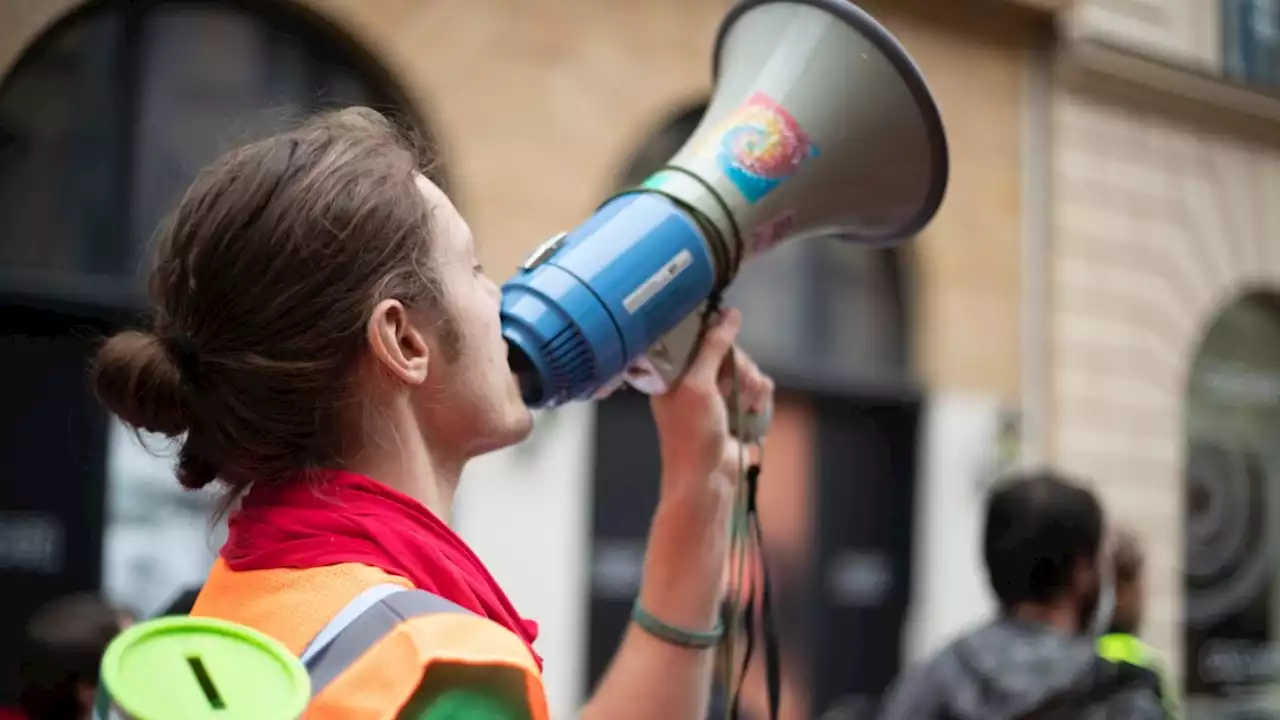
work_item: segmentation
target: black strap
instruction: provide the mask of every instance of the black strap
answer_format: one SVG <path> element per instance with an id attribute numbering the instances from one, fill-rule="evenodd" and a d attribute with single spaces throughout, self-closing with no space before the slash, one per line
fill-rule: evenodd
<path id="1" fill-rule="evenodd" d="M 749 521 L 755 536 L 760 559 L 762 589 L 762 618 L 766 664 L 766 678 L 770 713 L 769 717 L 775 720 L 779 716 L 780 706 L 781 684 L 780 652 L 775 621 L 770 578 L 764 554 L 763 535 L 756 504 L 757 490 L 760 467 L 757 463 L 749 469 L 747 479 L 749 484 L 748 495 Z"/>
<path id="2" fill-rule="evenodd" d="M 745 645 L 742 665 L 739 674 L 738 682 L 735 684 L 729 717 L 735 720 L 739 717 L 741 692 L 754 650 L 755 628 L 755 594 L 754 589 L 749 594 L 741 612 L 745 627 Z"/>
<path id="3" fill-rule="evenodd" d="M 755 603 L 758 589 L 761 601 L 761 620 L 766 668 L 766 685 L 770 720 L 779 718 L 781 687 L 780 653 L 775 622 L 771 586 L 764 549 L 762 528 L 760 524 L 757 501 L 758 481 L 761 469 L 759 463 L 749 466 L 746 475 L 746 513 L 747 529 L 755 543 L 759 566 L 759 587 L 753 587 L 744 606 L 743 614 L 748 624 L 741 674 L 732 700 L 730 717 L 739 718 L 741 691 L 754 651 L 755 625 Z M 752 577 L 754 581 L 757 575 L 754 571 Z"/>

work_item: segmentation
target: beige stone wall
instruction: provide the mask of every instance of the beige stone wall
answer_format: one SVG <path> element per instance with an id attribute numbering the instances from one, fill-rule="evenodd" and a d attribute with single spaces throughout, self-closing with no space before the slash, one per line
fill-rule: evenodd
<path id="1" fill-rule="evenodd" d="M 1220 73 L 1222 64 L 1220 0 L 1076 0 L 1064 19 L 1064 27 L 1076 38 L 1096 39 L 1183 66 L 1216 75 Z"/>
<path id="2" fill-rule="evenodd" d="M 1177 657 L 1181 650 L 1184 399 L 1193 351 L 1214 315 L 1247 287 L 1280 287 L 1280 146 L 1260 144 L 1162 114 L 1112 105 L 1099 97 L 1062 88 L 1055 96 L 1055 159 L 1051 397 L 1051 456 L 1056 463 L 1094 479 L 1116 519 L 1138 529 L 1150 552 L 1149 634 L 1156 645 Z"/>
<path id="3" fill-rule="evenodd" d="M 919 373 L 930 388 L 989 394 L 1014 407 L 1020 395 L 1020 274 L 1023 213 L 1022 179 L 1023 125 L 1029 68 L 1036 44 L 1045 38 L 1035 16 L 1007 8 L 957 0 L 944 5 L 926 0 L 863 0 L 858 3 L 878 17 L 907 47 L 923 70 L 943 114 L 951 156 L 950 184 L 941 211 L 912 248 L 913 327 Z"/>

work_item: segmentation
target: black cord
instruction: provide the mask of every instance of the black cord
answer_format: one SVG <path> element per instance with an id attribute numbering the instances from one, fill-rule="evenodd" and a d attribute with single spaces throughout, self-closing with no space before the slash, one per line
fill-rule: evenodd
<path id="1" fill-rule="evenodd" d="M 755 543 L 759 567 L 759 585 L 753 588 L 744 606 L 743 616 L 746 621 L 746 641 L 740 675 L 731 701 L 730 718 L 739 718 L 741 693 L 754 651 L 756 622 L 755 605 L 757 591 L 761 599 L 760 616 L 766 667 L 766 688 L 770 720 L 775 720 L 779 717 L 781 689 L 781 660 L 776 628 L 770 580 L 757 504 L 758 484 L 761 468 L 760 463 L 754 463 L 748 468 L 745 479 L 746 505 L 748 530 Z"/>

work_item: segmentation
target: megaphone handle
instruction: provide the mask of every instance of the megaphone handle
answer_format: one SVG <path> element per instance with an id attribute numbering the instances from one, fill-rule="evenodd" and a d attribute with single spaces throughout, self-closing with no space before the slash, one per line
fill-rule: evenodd
<path id="1" fill-rule="evenodd" d="M 666 335 L 651 347 L 647 353 L 629 366 L 624 376 L 625 382 L 640 392 L 650 395 L 658 395 L 667 392 L 676 382 L 697 353 L 705 327 L 705 319 L 708 305 L 704 303 L 699 309 L 691 313 Z M 767 433 L 772 420 L 772 407 L 767 407 L 759 412 L 739 412 L 731 406 L 729 416 L 730 432 L 742 442 L 753 443 L 761 441 Z"/>
<path id="2" fill-rule="evenodd" d="M 626 383 L 641 392 L 650 395 L 659 395 L 665 393 L 674 385 L 697 352 L 704 329 L 705 303 L 686 317 L 670 331 L 651 346 L 646 353 L 628 366 L 624 375 Z"/>

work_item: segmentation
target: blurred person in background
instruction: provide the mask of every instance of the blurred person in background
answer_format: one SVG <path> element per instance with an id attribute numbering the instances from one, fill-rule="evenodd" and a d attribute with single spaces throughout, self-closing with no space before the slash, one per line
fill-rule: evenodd
<path id="1" fill-rule="evenodd" d="M 355 108 L 316 117 L 300 128 L 232 151 L 198 174 L 158 239 L 150 281 L 155 323 L 146 331 L 126 331 L 107 340 L 96 356 L 93 382 L 100 400 L 129 425 L 180 440 L 178 479 L 191 490 L 220 482 L 232 503 L 227 540 L 191 612 L 264 631 L 303 659 L 313 677 L 312 713 L 347 718 L 546 718 L 535 624 L 521 617 L 479 559 L 447 525 L 457 484 L 468 460 L 526 439 L 532 428 L 500 331 L 500 290 L 480 267 L 470 229 L 447 196 L 423 174 L 430 167 L 390 121 L 370 109 Z M 660 499 L 651 524 L 641 588 L 628 632 L 581 718 L 699 718 L 706 710 L 715 647 L 723 632 L 719 614 L 738 467 L 724 396 L 738 380 L 744 410 L 760 410 L 772 402 L 773 384 L 733 345 L 741 320 L 732 309 L 712 319 L 697 356 L 673 390 L 651 401 L 661 453 Z"/>
<path id="2" fill-rule="evenodd" d="M 1167 676 L 1153 649 L 1140 639 L 1146 593 L 1144 580 L 1145 556 L 1136 535 L 1126 529 L 1116 532 L 1113 561 L 1115 578 L 1115 611 L 1108 633 L 1098 639 L 1098 652 L 1105 659 L 1146 669 L 1152 674 L 1151 682 L 1162 689 L 1162 698 L 1171 716 L 1176 712 L 1176 700 L 1166 680 Z"/>
<path id="3" fill-rule="evenodd" d="M 1048 471 L 1007 477 L 995 485 L 988 499 L 983 542 L 984 559 L 999 606 L 999 617 L 948 645 L 927 664 L 907 672 L 896 684 L 882 710 L 884 720 L 1143 720 L 1165 718 L 1158 691 L 1149 674 L 1126 664 L 1109 662 L 1096 653 L 1096 638 L 1109 624 L 1113 597 L 1103 509 L 1095 496 L 1080 484 Z"/>
<path id="4" fill-rule="evenodd" d="M 78 594 L 58 598 L 41 607 L 27 623 L 20 653 L 19 682 L 19 712 L 6 715 L 0 710 L 0 718 L 30 720 L 83 720 L 90 718 L 98 685 L 99 669 L 103 655 L 110 642 L 134 621 L 130 614 L 111 606 L 94 594 Z"/>

